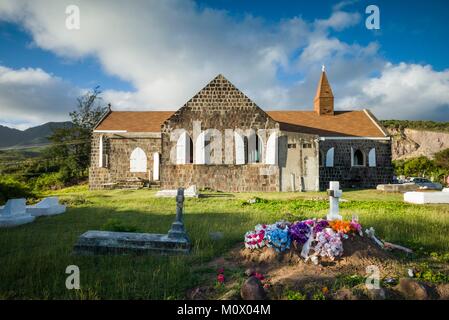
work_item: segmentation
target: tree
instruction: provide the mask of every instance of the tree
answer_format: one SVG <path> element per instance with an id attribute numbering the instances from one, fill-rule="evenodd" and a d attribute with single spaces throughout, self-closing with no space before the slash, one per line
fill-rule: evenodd
<path id="1" fill-rule="evenodd" d="M 434 156 L 435 162 L 437 166 L 442 168 L 443 169 L 448 169 L 449 171 L 449 148 L 442 150 L 435 154 Z"/>
<path id="2" fill-rule="evenodd" d="M 431 175 L 431 174 L 435 168 L 434 163 L 433 161 L 424 156 L 420 156 L 415 158 L 409 159 L 404 163 L 404 174 L 408 176 L 422 176 Z"/>
<path id="3" fill-rule="evenodd" d="M 58 165 L 63 177 L 66 182 L 75 179 L 86 177 L 90 161 L 91 141 L 93 129 L 107 109 L 102 100 L 101 91 L 98 86 L 77 99 L 77 109 L 69 113 L 71 119 L 72 125 L 54 130 L 53 135 L 48 138 L 53 143 L 47 153 L 46 157 Z"/>

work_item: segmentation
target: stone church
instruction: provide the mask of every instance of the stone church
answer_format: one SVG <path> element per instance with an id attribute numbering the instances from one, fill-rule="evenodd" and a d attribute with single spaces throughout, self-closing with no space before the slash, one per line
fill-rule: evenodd
<path id="1" fill-rule="evenodd" d="M 169 189 L 194 185 L 198 188 L 230 192 L 265 191 L 313 191 L 326 189 L 330 181 L 338 180 L 343 188 L 369 188 L 392 181 L 393 170 L 391 162 L 391 141 L 385 129 L 367 109 L 354 111 L 334 111 L 334 94 L 323 69 L 314 100 L 314 110 L 264 111 L 223 76 L 219 75 L 176 111 L 108 111 L 95 127 L 93 134 L 89 184 L 91 189 L 137 187 L 146 185 Z"/>

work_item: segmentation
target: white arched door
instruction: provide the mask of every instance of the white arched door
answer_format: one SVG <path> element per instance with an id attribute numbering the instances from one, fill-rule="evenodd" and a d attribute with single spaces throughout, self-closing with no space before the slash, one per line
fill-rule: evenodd
<path id="1" fill-rule="evenodd" d="M 145 153 L 141 148 L 137 147 L 132 152 L 130 158 L 130 172 L 146 172 L 147 170 L 147 157 Z"/>

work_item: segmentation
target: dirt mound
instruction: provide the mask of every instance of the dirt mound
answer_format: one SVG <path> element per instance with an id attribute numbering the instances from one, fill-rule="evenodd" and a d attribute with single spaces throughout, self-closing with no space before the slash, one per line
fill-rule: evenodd
<path id="1" fill-rule="evenodd" d="M 381 268 L 384 268 L 390 264 L 396 262 L 397 258 L 390 252 L 384 250 L 375 244 L 372 240 L 365 237 L 355 236 L 348 239 L 343 240 L 343 246 L 344 250 L 342 256 L 334 260 L 324 258 L 320 258 L 318 266 L 331 267 L 339 269 L 344 268 L 350 268 L 354 271 L 365 270 L 368 265 L 376 265 Z M 292 249 L 284 253 L 276 252 L 273 248 L 263 247 L 264 248 L 254 250 L 250 249 L 241 249 L 237 251 L 234 250 L 233 255 L 236 260 L 240 260 L 243 264 L 256 267 L 262 270 L 269 271 L 270 269 L 277 268 L 282 265 L 304 265 L 312 267 L 317 267 L 310 262 L 307 262 L 300 256 L 301 248 L 292 247 Z"/>
<path id="2" fill-rule="evenodd" d="M 264 282 L 269 299 L 286 299 L 286 292 L 308 292 L 307 298 L 312 299 L 313 294 L 326 290 L 332 291 L 332 298 L 338 299 L 337 291 L 347 285 L 351 288 L 364 282 L 368 275 L 367 267 L 375 265 L 378 269 L 381 279 L 392 278 L 398 279 L 404 275 L 407 266 L 391 252 L 385 250 L 379 247 L 370 238 L 357 236 L 343 240 L 343 255 L 334 260 L 320 258 L 318 264 L 314 264 L 310 260 L 306 262 L 300 255 L 301 247 L 297 248 L 294 247 L 285 253 L 276 252 L 273 248 L 264 247 L 260 249 L 246 249 L 241 243 L 224 256 L 216 259 L 208 264 L 208 268 L 222 268 L 235 275 L 233 279 L 227 277 L 226 284 L 219 293 L 202 288 L 202 299 L 206 296 L 213 299 L 219 299 L 223 297 L 223 293 L 231 290 L 238 291 L 239 284 L 251 274 L 259 273 L 265 277 Z M 211 274 L 209 279 L 213 280 L 217 276 Z"/>
<path id="3" fill-rule="evenodd" d="M 203 270 L 220 270 L 226 279 L 222 284 L 217 284 L 217 273 L 213 271 L 205 275 L 208 284 L 187 291 L 187 299 L 208 299 L 237 300 L 242 299 L 241 290 L 243 284 L 252 277 L 259 279 L 268 299 L 287 299 L 291 300 L 314 299 L 358 300 L 363 299 L 377 300 L 382 299 L 449 299 L 449 283 L 435 284 L 408 277 L 407 270 L 415 266 L 412 261 L 405 259 L 393 252 L 382 249 L 369 238 L 356 235 L 343 241 L 343 255 L 333 261 L 320 258 L 317 264 L 304 260 L 300 255 L 302 247 L 293 247 L 285 253 L 276 252 L 273 248 L 265 247 L 258 249 L 246 249 L 242 242 L 225 255 L 199 267 Z M 379 275 L 380 287 L 376 289 L 366 286 L 367 277 L 372 276 L 373 265 L 377 268 Z"/>

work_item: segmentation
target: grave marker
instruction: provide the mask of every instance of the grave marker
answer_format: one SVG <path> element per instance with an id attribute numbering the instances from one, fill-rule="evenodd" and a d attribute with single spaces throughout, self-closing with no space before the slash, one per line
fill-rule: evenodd
<path id="1" fill-rule="evenodd" d="M 96 254 L 127 254 L 131 253 L 140 254 L 188 254 L 190 251 L 190 241 L 185 230 L 183 222 L 184 190 L 180 188 L 177 193 L 176 202 L 176 217 L 168 234 L 138 233 L 122 232 L 100 231 L 90 230 L 81 235 L 74 247 L 74 253 L 79 254 L 89 255 Z"/>
<path id="2" fill-rule="evenodd" d="M 342 194 L 342 190 L 340 190 L 339 182 L 337 181 L 330 181 L 330 185 L 328 190 L 327 191 L 327 192 L 329 196 L 330 210 L 328 215 L 327 216 L 327 220 L 342 220 L 342 216 L 339 213 L 339 199 L 341 198 Z"/>

